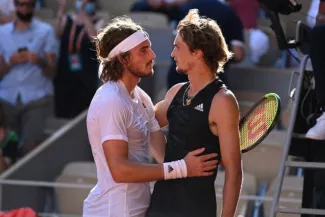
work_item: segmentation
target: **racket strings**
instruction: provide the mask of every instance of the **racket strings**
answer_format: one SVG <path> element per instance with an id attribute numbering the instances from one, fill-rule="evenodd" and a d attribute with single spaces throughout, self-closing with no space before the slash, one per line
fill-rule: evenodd
<path id="1" fill-rule="evenodd" d="M 240 141 L 241 139 L 240 145 L 241 150 L 246 149 L 253 145 L 263 137 L 269 130 L 272 126 L 276 117 L 277 113 L 277 100 L 273 97 L 268 97 L 259 104 L 248 116 L 242 124 L 240 131 Z"/>

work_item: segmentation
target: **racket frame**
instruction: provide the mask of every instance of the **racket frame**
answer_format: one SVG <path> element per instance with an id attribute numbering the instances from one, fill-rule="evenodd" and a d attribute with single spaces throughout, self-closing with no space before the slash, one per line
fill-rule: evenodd
<path id="1" fill-rule="evenodd" d="M 275 116 L 273 122 L 266 132 L 265 132 L 263 136 L 262 136 L 252 145 L 242 150 L 241 149 L 241 153 L 245 153 L 253 149 L 263 141 L 273 129 L 277 123 L 279 118 L 281 107 L 281 100 L 279 96 L 277 94 L 273 93 L 269 93 L 265 95 L 258 101 L 252 107 L 240 121 L 239 124 L 239 132 L 243 124 L 251 114 L 261 103 L 269 97 L 275 97 L 277 100 L 277 108 Z"/>

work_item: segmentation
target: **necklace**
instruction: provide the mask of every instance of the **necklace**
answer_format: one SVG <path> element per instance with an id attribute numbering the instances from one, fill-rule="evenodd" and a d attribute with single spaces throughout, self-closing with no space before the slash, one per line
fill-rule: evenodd
<path id="1" fill-rule="evenodd" d="M 208 83 L 200 89 L 192 96 L 188 96 L 188 92 L 190 87 L 190 85 L 188 86 L 184 92 L 183 97 L 183 106 L 189 106 L 196 95 L 207 86 L 212 83 L 212 82 L 216 80 L 217 79 L 214 79 Z"/>

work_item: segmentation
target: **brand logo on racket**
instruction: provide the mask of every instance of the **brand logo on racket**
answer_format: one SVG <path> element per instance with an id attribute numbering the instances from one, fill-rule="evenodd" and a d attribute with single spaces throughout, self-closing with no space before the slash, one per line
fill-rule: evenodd
<path id="1" fill-rule="evenodd" d="M 253 115 L 251 116 L 255 118 L 251 118 L 248 123 L 248 139 L 250 140 L 254 140 L 267 128 L 265 120 L 266 120 L 265 113 L 265 109 L 264 105 L 261 105 L 260 108 L 256 109 L 253 114 Z"/>

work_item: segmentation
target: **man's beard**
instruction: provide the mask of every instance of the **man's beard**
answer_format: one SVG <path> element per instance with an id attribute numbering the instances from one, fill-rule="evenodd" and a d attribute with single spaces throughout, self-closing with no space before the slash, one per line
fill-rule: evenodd
<path id="1" fill-rule="evenodd" d="M 140 78 L 142 78 L 149 77 L 153 75 L 153 70 L 152 68 L 149 73 L 149 69 L 148 71 L 142 71 L 135 69 L 136 68 L 132 66 L 134 65 L 129 65 L 131 66 L 127 66 L 128 69 L 130 73 Z M 149 62 L 146 66 L 147 66 L 147 68 L 151 65 L 153 65 L 153 62 Z"/>
<path id="2" fill-rule="evenodd" d="M 19 20 L 21 20 L 23 22 L 28 23 L 32 20 L 33 16 L 33 12 L 26 14 L 21 13 L 18 11 L 16 11 L 16 14 Z"/>

